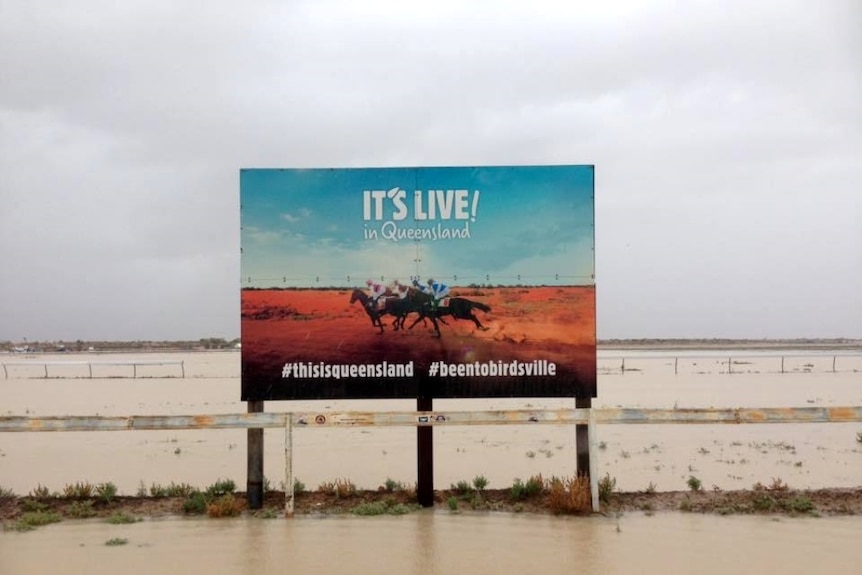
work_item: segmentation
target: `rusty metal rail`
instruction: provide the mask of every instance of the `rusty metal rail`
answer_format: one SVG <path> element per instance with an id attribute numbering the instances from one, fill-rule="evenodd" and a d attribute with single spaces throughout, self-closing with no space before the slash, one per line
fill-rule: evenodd
<path id="1" fill-rule="evenodd" d="M 633 408 L 589 409 L 403 412 L 267 412 L 234 414 L 104 417 L 96 416 L 34 417 L 0 416 L 0 432 L 122 431 L 137 430 L 238 429 L 281 428 L 285 429 L 285 513 L 292 517 L 294 510 L 292 440 L 294 428 L 397 426 L 501 425 L 508 424 L 536 425 L 547 424 L 563 425 L 588 424 L 590 440 L 590 478 L 593 509 L 598 510 L 597 450 L 593 428 L 596 424 L 756 424 L 779 423 L 837 423 L 862 422 L 862 406 L 838 406 L 830 407 L 742 408 L 718 409 L 637 409 Z"/>

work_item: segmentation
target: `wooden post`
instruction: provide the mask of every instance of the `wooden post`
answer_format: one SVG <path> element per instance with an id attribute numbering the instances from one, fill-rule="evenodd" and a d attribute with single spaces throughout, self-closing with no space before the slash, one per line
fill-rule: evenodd
<path id="1" fill-rule="evenodd" d="M 417 497 L 419 505 L 423 507 L 434 507 L 433 462 L 433 426 L 428 426 L 417 426 Z M 417 412 L 433 412 L 433 398 L 429 391 L 431 382 L 422 377 L 419 382 L 419 394 L 417 398 Z"/>
<path id="2" fill-rule="evenodd" d="M 295 498 L 292 458 L 293 453 L 292 444 L 293 414 L 288 412 L 285 430 L 285 502 L 285 514 L 286 518 L 292 518 L 294 515 Z"/>
<path id="3" fill-rule="evenodd" d="M 248 428 L 247 433 L 247 500 L 249 509 L 261 509 L 263 505 L 264 454 L 264 430 L 260 428 Z M 264 409 L 264 401 L 248 401 L 247 406 L 248 413 L 262 413 Z"/>
<path id="4" fill-rule="evenodd" d="M 590 408 L 588 425 L 589 445 L 589 480 L 591 495 L 591 503 L 592 511 L 596 513 L 600 511 L 599 491 L 598 482 L 598 458 L 596 448 L 596 437 L 594 417 L 594 411 Z"/>
<path id="5" fill-rule="evenodd" d="M 583 474 L 589 476 L 590 472 L 590 452 L 589 445 L 590 441 L 589 432 L 589 426 L 584 424 L 576 424 L 576 471 L 578 475 Z M 575 408 L 591 408 L 591 397 L 584 398 L 576 398 Z"/>

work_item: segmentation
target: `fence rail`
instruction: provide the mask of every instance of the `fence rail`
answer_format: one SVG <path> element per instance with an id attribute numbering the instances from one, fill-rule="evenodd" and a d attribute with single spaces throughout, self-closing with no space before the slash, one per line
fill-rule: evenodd
<path id="1" fill-rule="evenodd" d="M 132 378 L 137 378 L 137 371 L 139 366 L 179 366 L 181 371 L 181 377 L 185 378 L 185 362 L 182 360 L 111 360 L 89 361 L 78 361 L 48 360 L 44 361 L 36 360 L 30 360 L 26 361 L 22 361 L 0 362 L 3 368 L 4 378 L 9 379 L 8 367 L 44 367 L 43 378 L 49 378 L 48 369 L 49 366 L 87 366 L 89 378 L 93 379 L 93 366 L 129 366 L 133 368 L 132 374 Z"/>
<path id="2" fill-rule="evenodd" d="M 659 354 L 627 355 L 623 354 L 613 355 L 599 355 L 596 360 L 600 363 L 616 363 L 617 367 L 607 368 L 606 371 L 625 373 L 627 371 L 640 371 L 636 368 L 626 367 L 626 360 L 630 365 L 634 362 L 663 360 L 668 363 L 672 362 L 675 375 L 679 373 L 680 363 L 687 362 L 695 365 L 699 361 L 714 360 L 727 369 L 726 374 L 745 373 L 744 366 L 754 362 L 740 360 L 757 360 L 761 362 L 775 361 L 777 373 L 788 373 L 785 364 L 787 359 L 804 359 L 821 362 L 831 360 L 831 367 L 828 371 L 838 373 L 838 360 L 843 359 L 845 364 L 849 361 L 859 362 L 862 358 L 862 354 L 853 352 L 843 353 L 825 353 L 813 351 L 809 353 L 799 352 L 761 354 L 731 353 L 720 353 L 697 355 L 665 355 Z M 855 371 L 856 367 L 844 367 L 848 371 Z M 808 365 L 809 370 L 814 365 Z M 737 366 L 736 373 L 733 366 Z"/>
<path id="3" fill-rule="evenodd" d="M 595 424 L 741 424 L 862 422 L 862 406 L 838 406 L 834 407 L 804 407 L 705 409 L 638 409 L 634 408 L 590 409 L 465 411 L 415 412 L 297 412 L 269 413 L 265 412 L 232 414 L 106 417 L 96 416 L 34 417 L 0 416 L 0 432 L 120 431 L 138 430 L 233 429 L 285 428 L 285 513 L 289 518 L 294 512 L 292 437 L 294 428 L 393 426 L 501 425 L 506 424 L 538 425 L 543 424 L 585 424 L 589 425 L 590 483 L 593 510 L 599 510 L 597 466 L 598 453 L 593 428 Z"/>

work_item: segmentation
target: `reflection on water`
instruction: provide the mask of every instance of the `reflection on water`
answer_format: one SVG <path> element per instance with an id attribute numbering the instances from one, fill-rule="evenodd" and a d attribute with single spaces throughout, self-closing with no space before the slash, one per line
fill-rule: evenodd
<path id="1" fill-rule="evenodd" d="M 682 574 L 779 573 L 783 575 L 821 573 L 857 573 L 862 560 L 862 545 L 857 544 L 862 518 L 809 518 L 721 517 L 679 513 L 648 515 L 633 514 L 620 517 L 561 518 L 499 514 L 453 515 L 446 512 L 424 511 L 401 517 L 311 519 L 151 520 L 131 525 L 109 525 L 99 521 L 66 522 L 27 533 L 0 532 L 0 570 L 4 575 L 35 574 L 197 573 L 257 575 L 289 573 L 320 574 L 340 573 L 385 575 L 463 573 L 608 573 Z M 118 537 L 129 540 L 125 546 L 107 547 L 105 541 Z"/>

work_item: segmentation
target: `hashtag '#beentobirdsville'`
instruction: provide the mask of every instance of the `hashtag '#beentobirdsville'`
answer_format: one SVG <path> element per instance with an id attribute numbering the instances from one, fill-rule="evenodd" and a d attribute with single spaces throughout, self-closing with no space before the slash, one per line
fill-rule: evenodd
<path id="1" fill-rule="evenodd" d="M 437 361 L 430 363 L 429 370 L 429 376 L 433 377 L 437 375 L 439 366 Z"/>

